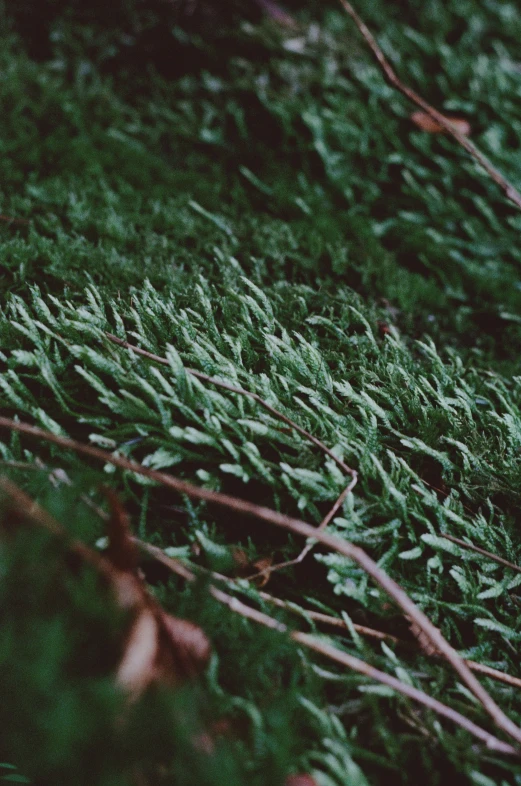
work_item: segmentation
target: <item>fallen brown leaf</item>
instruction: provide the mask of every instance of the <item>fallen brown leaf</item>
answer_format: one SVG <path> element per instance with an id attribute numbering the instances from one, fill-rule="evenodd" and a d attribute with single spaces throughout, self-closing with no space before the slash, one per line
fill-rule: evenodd
<path id="1" fill-rule="evenodd" d="M 284 786 L 317 786 L 317 782 L 315 780 L 311 775 L 307 774 L 294 774 L 287 777 Z"/>
<path id="2" fill-rule="evenodd" d="M 272 556 L 261 558 L 253 563 L 253 567 L 257 570 L 259 574 L 256 579 L 256 583 L 259 588 L 264 587 L 268 582 L 270 578 L 270 569 L 273 563 L 273 554 Z"/>
<path id="3" fill-rule="evenodd" d="M 66 541 L 71 557 L 71 568 L 85 562 L 94 567 L 114 594 L 118 605 L 129 613 L 130 620 L 116 672 L 116 682 L 127 691 L 131 698 L 136 698 L 153 683 L 177 685 L 198 675 L 207 666 L 211 653 L 211 645 L 204 631 L 194 623 L 168 614 L 152 596 L 138 570 L 138 552 L 131 536 L 128 516 L 118 497 L 111 490 L 105 489 L 111 512 L 108 524 L 109 545 L 105 556 L 77 541 L 70 540 L 66 531 L 44 510 L 27 495 L 11 482 L 2 478 L 1 487 L 7 497 L 6 514 L 2 523 L 8 533 L 29 521 L 42 527 Z"/>
<path id="4" fill-rule="evenodd" d="M 236 547 L 232 549 L 232 557 L 236 567 L 237 572 L 243 572 L 247 571 L 250 563 L 247 553 L 241 548 Z"/>
<path id="5" fill-rule="evenodd" d="M 428 113 L 421 111 L 416 111 L 411 114 L 410 118 L 415 125 L 425 132 L 434 134 L 441 133 L 446 133 L 446 130 L 435 120 Z M 471 132 L 471 127 L 468 121 L 462 118 L 452 117 L 445 116 L 445 119 L 450 122 L 459 133 L 468 136 Z"/>
<path id="6" fill-rule="evenodd" d="M 211 651 L 211 645 L 204 631 L 194 623 L 168 614 L 149 593 L 144 581 L 138 572 L 138 552 L 131 536 L 128 516 L 118 497 L 112 490 L 106 489 L 105 493 L 110 504 L 111 512 L 108 527 L 109 545 L 107 551 L 107 559 L 111 568 L 111 579 L 120 605 L 131 610 L 133 618 L 116 676 L 117 682 L 133 696 L 138 696 L 150 685 L 158 682 L 174 685 L 196 676 L 207 666 Z"/>

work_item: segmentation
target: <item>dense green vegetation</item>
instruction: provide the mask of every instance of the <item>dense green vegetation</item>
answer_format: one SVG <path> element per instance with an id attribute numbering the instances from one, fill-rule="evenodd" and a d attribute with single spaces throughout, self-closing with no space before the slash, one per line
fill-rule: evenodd
<path id="1" fill-rule="evenodd" d="M 177 5 L 120 1 L 109 27 L 102 8 L 43 2 L 33 19 L 29 2 L 5 8 L 0 55 L 0 214 L 0 407 L 3 414 L 102 447 L 203 486 L 250 500 L 318 524 L 347 483 L 335 463 L 251 400 L 195 380 L 187 366 L 254 392 L 321 440 L 359 472 L 359 482 L 328 529 L 362 546 L 401 584 L 463 656 L 519 677 L 521 575 L 440 537 L 450 533 L 518 564 L 521 558 L 518 518 L 521 433 L 521 376 L 517 376 L 521 336 L 520 215 L 452 139 L 419 131 L 410 121 L 411 105 L 386 83 L 349 20 L 335 4 L 293 3 L 297 27 L 290 28 L 237 3 Z M 111 679 L 125 622 L 89 571 L 69 572 L 65 545 L 33 528 L 21 528 L 0 544 L 0 586 L 0 779 L 39 784 L 128 784 L 138 771 L 155 784 L 282 784 L 290 772 L 312 772 L 319 786 L 456 782 L 483 786 L 521 783 L 521 764 L 485 750 L 470 735 L 365 678 L 347 672 L 232 614 L 209 597 L 204 582 L 189 587 L 150 561 L 142 566 L 150 586 L 165 607 L 202 625 L 215 646 L 210 669 L 196 686 L 147 694 L 120 720 L 123 699 Z M 516 186 L 521 187 L 521 64 L 516 60 L 521 21 L 515 5 L 496 0 L 407 3 L 360 0 L 357 6 L 404 79 L 441 110 L 468 118 L 475 141 Z M 180 557 L 234 576 L 233 548 L 244 549 L 252 565 L 258 558 L 290 559 L 302 544 L 267 526 L 174 495 L 153 483 L 29 438 L 0 432 L 2 471 L 90 546 L 104 536 L 104 522 L 84 499 L 106 507 L 101 482 L 117 490 L 140 537 Z M 280 598 L 406 638 L 409 624 L 353 562 L 317 547 L 302 565 L 273 575 L 266 589 Z M 443 701 L 493 732 L 491 722 L 446 665 L 430 657 L 322 629 L 337 645 Z M 520 690 L 483 678 L 493 698 L 521 724 Z M 192 744 L 198 733 L 224 717 L 231 728 L 210 756 Z M 244 584 L 241 596 L 293 626 L 309 630 L 311 621 L 268 607 Z M 107 330 L 169 360 L 162 366 L 108 342 Z"/>

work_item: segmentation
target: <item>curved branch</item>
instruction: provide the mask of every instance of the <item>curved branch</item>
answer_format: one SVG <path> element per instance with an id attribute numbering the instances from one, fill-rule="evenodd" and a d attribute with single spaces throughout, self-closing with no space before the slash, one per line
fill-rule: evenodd
<path id="1" fill-rule="evenodd" d="M 375 561 L 358 546 L 322 531 L 302 521 L 248 501 L 196 486 L 169 474 L 144 467 L 137 463 L 95 447 L 77 442 L 71 439 L 53 434 L 36 427 L 0 416 L 0 427 L 48 441 L 59 446 L 113 465 L 148 478 L 189 497 L 221 506 L 233 511 L 268 523 L 306 538 L 313 538 L 331 550 L 341 554 L 356 562 L 419 627 L 432 644 L 449 663 L 478 700 L 498 727 L 521 746 L 521 729 L 506 715 L 476 678 L 463 660 L 428 618 L 397 583 L 383 571 Z"/>
<path id="2" fill-rule="evenodd" d="M 369 29 L 348 0 L 339 0 L 346 13 L 350 16 L 372 51 L 389 83 L 401 92 L 412 102 L 422 109 L 461 145 L 477 162 L 495 183 L 502 189 L 506 196 L 517 208 L 521 210 L 521 194 L 501 173 L 475 145 L 453 124 L 442 114 L 428 103 L 417 93 L 402 82 L 399 78 L 389 62 Z"/>

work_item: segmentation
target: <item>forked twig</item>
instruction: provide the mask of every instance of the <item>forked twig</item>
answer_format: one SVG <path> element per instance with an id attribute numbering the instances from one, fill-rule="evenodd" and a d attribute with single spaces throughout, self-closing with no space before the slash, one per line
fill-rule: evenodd
<path id="1" fill-rule="evenodd" d="M 297 557 L 291 560 L 273 565 L 270 565 L 257 573 L 247 577 L 246 580 L 253 580 L 271 575 L 273 572 L 302 563 L 305 558 L 315 545 L 315 541 L 310 540 L 304 547 Z M 330 510 L 315 531 L 321 531 L 325 530 L 340 508 L 351 490 L 353 484 L 351 483 L 341 493 Z"/>
<path id="2" fill-rule="evenodd" d="M 399 78 L 389 62 L 369 29 L 348 0 L 339 0 L 346 13 L 350 16 L 372 51 L 387 79 L 393 86 L 401 92 L 412 102 L 418 106 L 432 118 L 464 148 L 478 163 L 489 176 L 504 192 L 506 196 L 517 208 L 521 210 L 521 194 L 493 165 L 484 154 L 441 113 L 429 104 L 417 93 L 402 82 Z"/>
<path id="3" fill-rule="evenodd" d="M 514 747 L 500 740 L 456 711 L 420 690 L 403 682 L 355 657 L 306 633 L 290 630 L 286 625 L 264 613 L 245 604 L 235 597 L 210 584 L 208 590 L 213 597 L 241 616 L 271 629 L 287 635 L 301 645 L 349 669 L 389 687 L 401 694 L 430 709 L 461 727 L 483 742 L 489 750 L 511 755 L 519 756 L 519 751 Z M 168 557 L 159 548 L 138 541 L 139 545 L 163 564 L 186 580 L 194 581 L 196 576 L 179 561 Z"/>
<path id="4" fill-rule="evenodd" d="M 305 633 L 299 632 L 294 632 L 289 635 L 297 642 L 334 661 L 390 687 L 395 690 L 457 723 L 485 743 L 487 748 L 518 756 L 520 755 L 518 749 L 497 739 L 465 717 L 418 689 L 408 685 L 391 676 L 340 650 Z M 499 741 L 500 749 L 496 747 Z"/>
<path id="5" fill-rule="evenodd" d="M 297 632 L 289 632 L 286 626 L 270 617 L 247 606 L 228 594 L 210 585 L 210 591 L 213 596 L 233 611 L 256 622 L 290 635 L 297 642 L 344 665 L 349 668 L 390 686 L 399 692 L 437 712 L 464 728 L 486 744 L 487 748 L 502 753 L 517 755 L 517 749 L 501 741 L 447 706 L 419 691 L 343 652 L 320 642 L 305 634 Z M 0 487 L 15 503 L 32 522 L 61 537 L 67 537 L 67 532 L 60 527 L 50 515 L 15 485 L 3 478 L 0 482 Z M 181 563 L 168 557 L 159 549 L 136 539 L 133 539 L 139 546 L 186 580 L 192 581 L 196 576 Z M 94 552 L 79 541 L 71 540 L 68 545 L 71 550 L 87 562 L 94 563 L 101 572 L 106 572 L 103 560 Z"/>
<path id="6" fill-rule="evenodd" d="M 261 590 L 257 590 L 258 597 L 266 602 L 301 616 L 305 619 L 330 626 L 338 630 L 349 631 L 347 623 L 338 617 L 304 608 L 283 600 Z M 404 649 L 416 652 L 420 649 L 418 642 L 401 639 L 391 634 L 352 622 L 352 628 L 361 636 L 378 641 L 385 641 Z M 521 688 L 521 679 L 510 674 L 465 658 L 464 661 L 471 670 L 517 688 Z M 239 591 L 244 590 L 240 583 L 249 579 L 242 579 L 238 580 L 184 560 L 178 562 L 188 571 L 192 570 L 223 582 Z M 139 548 L 161 562 L 168 566 L 170 558 L 160 549 L 134 537 L 133 540 Z M 424 652 L 423 654 L 432 657 L 438 656 Z"/>
<path id="7" fill-rule="evenodd" d="M 429 641 L 452 666 L 455 671 L 480 702 L 489 715 L 500 729 L 521 745 L 521 730 L 501 709 L 473 674 L 463 660 L 428 618 L 414 603 L 404 590 L 367 554 L 359 547 L 347 541 L 323 532 L 302 521 L 248 501 L 196 486 L 166 473 L 150 469 L 120 456 L 115 456 L 104 450 L 53 434 L 36 427 L 0 416 L 0 426 L 19 433 L 23 433 L 55 444 L 65 449 L 69 449 L 146 477 L 189 497 L 224 507 L 235 512 L 258 519 L 306 538 L 314 538 L 330 549 L 352 560 L 364 570 L 423 632 Z"/>

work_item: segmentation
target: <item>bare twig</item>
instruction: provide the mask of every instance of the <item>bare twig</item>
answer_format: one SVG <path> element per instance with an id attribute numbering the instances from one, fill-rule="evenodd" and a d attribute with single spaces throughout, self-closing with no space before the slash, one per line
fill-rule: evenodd
<path id="1" fill-rule="evenodd" d="M 493 679 L 500 682 L 511 685 L 512 687 L 521 688 L 521 679 L 515 677 L 509 674 L 471 660 L 465 660 L 471 670 L 477 673 L 480 673 Z"/>
<path id="2" fill-rule="evenodd" d="M 261 397 L 255 393 L 210 376 L 191 368 L 184 368 L 186 372 L 197 379 L 233 393 L 252 399 L 272 415 L 283 422 L 317 447 L 337 464 L 344 473 L 353 477 L 350 486 L 351 491 L 357 481 L 357 471 L 351 468 L 321 441 L 282 413 L 273 407 Z M 110 341 L 160 364 L 170 366 L 169 361 L 165 358 L 138 347 L 110 333 L 104 333 Z"/>
<path id="3" fill-rule="evenodd" d="M 258 395 L 247 390 L 233 386 L 228 383 L 206 375 L 193 369 L 186 368 L 187 373 L 203 381 L 237 394 L 251 398 L 271 414 L 286 424 L 317 447 L 337 464 L 345 474 L 351 476 L 351 481 L 340 495 L 329 512 L 316 529 L 320 531 L 326 528 L 358 481 L 357 472 L 348 466 L 340 459 L 322 442 L 279 411 L 274 408 Z M 162 365 L 170 365 L 167 359 L 131 344 L 110 333 L 106 333 L 107 338 L 113 342 Z M 295 559 L 269 567 L 250 578 L 269 576 L 272 572 L 301 563 L 313 548 L 315 544 L 311 542 L 306 545 Z"/>
<path id="4" fill-rule="evenodd" d="M 315 622 L 329 625 L 333 627 L 347 631 L 348 627 L 345 621 L 337 617 L 306 609 L 300 610 L 296 607 L 264 592 L 259 592 L 259 596 L 266 601 L 295 613 L 300 613 L 305 617 Z M 418 645 L 414 642 L 410 642 L 399 638 L 391 634 L 367 627 L 353 622 L 353 629 L 360 635 L 366 638 L 389 642 L 408 650 L 418 651 Z M 473 672 L 479 673 L 501 682 L 521 689 L 521 679 L 475 661 L 465 659 L 464 661 Z"/>
<path id="5" fill-rule="evenodd" d="M 302 563 L 302 562 L 315 545 L 315 541 L 310 541 L 304 547 L 297 557 L 288 561 L 269 566 L 255 574 L 247 577 L 247 580 L 253 580 L 271 575 L 273 572 Z M 339 496 L 330 510 L 317 528 L 317 532 L 325 530 L 340 508 L 351 490 L 353 485 L 352 481 L 343 491 Z"/>
<path id="6" fill-rule="evenodd" d="M 493 165 L 483 153 L 452 123 L 442 114 L 428 103 L 417 93 L 402 82 L 399 78 L 389 62 L 369 29 L 348 0 L 339 0 L 345 11 L 352 19 L 376 58 L 388 81 L 397 89 L 432 118 L 464 148 L 477 162 L 489 176 L 504 192 L 506 196 L 517 208 L 521 210 L 521 194 Z"/>
<path id="7" fill-rule="evenodd" d="M 505 754 L 519 756 L 519 751 L 511 745 L 500 740 L 456 711 L 425 693 L 375 668 L 361 660 L 308 634 L 288 629 L 284 624 L 266 614 L 243 603 L 235 597 L 226 593 L 212 585 L 207 588 L 212 596 L 231 610 L 245 618 L 289 636 L 299 644 L 343 666 L 389 687 L 401 694 L 432 710 L 464 729 L 483 742 L 488 749 Z M 195 581 L 195 574 L 190 571 L 179 561 L 168 557 L 160 549 L 140 541 L 139 545 L 180 576 L 189 581 Z"/>
<path id="8" fill-rule="evenodd" d="M 386 685 L 447 718 L 466 730 L 485 743 L 488 749 L 510 755 L 518 755 L 518 751 L 512 746 L 501 741 L 454 710 L 419 690 L 399 681 L 395 678 L 336 648 L 315 639 L 307 634 L 296 631 L 291 631 L 283 624 L 265 614 L 246 605 L 232 596 L 210 585 L 209 590 L 213 597 L 233 611 L 248 619 L 283 633 L 288 633 L 292 639 L 304 646 L 348 668 Z M 61 528 L 50 515 L 15 485 L 6 479 L 0 479 L 0 486 L 16 506 L 31 520 L 56 535 L 67 536 L 66 531 Z M 141 547 L 186 580 L 192 581 L 196 576 L 181 563 L 166 556 L 160 549 L 134 539 Z M 95 563 L 99 570 L 104 568 L 104 560 L 80 542 L 74 540 L 69 542 L 69 548 L 88 562 Z"/>
<path id="9" fill-rule="evenodd" d="M 290 637 L 299 643 L 336 662 L 390 687 L 395 690 L 442 715 L 465 729 L 484 742 L 488 748 L 494 750 L 519 756 L 519 752 L 516 748 L 497 739 L 465 717 L 418 689 L 401 682 L 397 679 L 342 651 L 305 633 L 299 632 L 292 632 Z M 497 747 L 499 741 L 500 748 Z"/>
<path id="10" fill-rule="evenodd" d="M 303 617 L 314 622 L 324 624 L 343 631 L 349 631 L 348 626 L 344 620 L 337 617 L 310 609 L 305 609 L 283 600 L 258 589 L 257 596 L 264 601 Z M 388 633 L 355 623 L 351 623 L 353 628 L 361 636 L 378 641 L 385 641 L 410 651 L 418 652 L 419 646 L 416 640 L 412 641 L 407 641 Z M 464 659 L 464 661 L 471 670 L 517 688 L 521 688 L 521 679 L 509 674 L 471 660 Z M 222 582 L 240 591 L 243 589 L 237 580 L 195 564 L 188 562 L 185 569 L 188 574 L 191 568 L 197 573 L 201 573 Z M 160 549 L 137 538 L 132 538 L 138 547 L 168 567 L 170 558 Z M 185 568 L 185 561 L 178 563 Z M 249 579 L 240 579 L 244 581 Z"/>
<path id="11" fill-rule="evenodd" d="M 432 644 L 449 663 L 482 705 L 499 728 L 521 745 L 521 730 L 501 709 L 476 678 L 462 659 L 423 612 L 414 603 L 401 587 L 379 567 L 377 563 L 359 547 L 349 542 L 321 531 L 302 521 L 247 501 L 207 489 L 197 487 L 172 475 L 147 468 L 120 456 L 115 456 L 101 449 L 50 433 L 26 423 L 0 417 L 0 427 L 46 440 L 65 449 L 69 449 L 146 477 L 189 497 L 224 507 L 235 512 L 261 520 L 305 538 L 314 538 L 328 548 L 353 560 L 385 591 L 411 620 L 417 624 Z"/>
<path id="12" fill-rule="evenodd" d="M 32 471 L 36 470 L 40 472 L 50 472 L 49 477 L 52 481 L 53 477 L 57 478 L 55 474 L 62 471 L 58 469 L 51 469 L 43 463 L 35 463 L 18 461 L 0 460 L 0 467 L 5 467 L 17 469 L 31 470 Z M 105 520 L 109 518 L 108 514 L 85 494 L 81 494 L 79 498 L 101 518 Z M 72 482 L 66 477 L 68 476 L 60 476 L 60 480 L 70 486 Z"/>
<path id="13" fill-rule="evenodd" d="M 442 533 L 441 537 L 454 543 L 465 549 L 473 551 L 488 558 L 489 559 L 498 563 L 516 572 L 521 573 L 521 567 L 497 555 L 480 547 L 474 545 L 454 536 Z"/>
<path id="14" fill-rule="evenodd" d="M 8 498 L 13 506 L 31 522 L 45 529 L 53 535 L 66 539 L 69 550 L 85 561 L 92 564 L 102 573 L 106 574 L 106 568 L 103 560 L 96 551 L 92 550 L 76 539 L 71 539 L 69 533 L 59 525 L 49 513 L 11 481 L 4 477 L 0 477 L 0 489 Z"/>
<path id="15" fill-rule="evenodd" d="M 31 222 L 27 219 L 14 217 L 4 215 L 0 215 L 0 220 L 9 224 L 21 224 L 26 225 L 30 223 Z"/>

